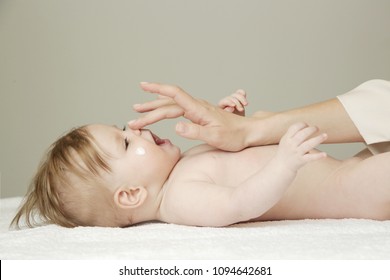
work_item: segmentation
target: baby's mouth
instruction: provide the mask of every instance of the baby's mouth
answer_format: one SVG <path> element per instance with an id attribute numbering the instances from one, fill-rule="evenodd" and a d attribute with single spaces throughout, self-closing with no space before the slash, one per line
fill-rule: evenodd
<path id="1" fill-rule="evenodd" d="M 161 146 L 165 144 L 171 144 L 170 140 L 168 139 L 162 139 L 153 133 L 148 129 L 142 129 L 141 132 L 141 136 L 142 134 L 144 138 L 152 142 L 152 143 L 154 142 L 157 146 Z M 146 134 L 143 134 L 144 133 Z"/>
<path id="2" fill-rule="evenodd" d="M 161 139 L 156 135 L 154 133 L 150 132 L 154 141 L 156 145 L 161 145 L 165 143 L 166 141 L 167 140 Z"/>

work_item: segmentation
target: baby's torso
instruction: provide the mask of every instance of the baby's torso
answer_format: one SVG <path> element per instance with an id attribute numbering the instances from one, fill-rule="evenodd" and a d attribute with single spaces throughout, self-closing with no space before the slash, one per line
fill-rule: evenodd
<path id="1" fill-rule="evenodd" d="M 182 158 L 174 170 L 175 173 L 182 178 L 188 176 L 194 176 L 195 179 L 208 180 L 216 184 L 228 187 L 236 187 L 242 182 L 265 165 L 274 154 L 276 150 L 276 146 L 269 146 L 249 148 L 239 152 L 227 152 L 216 149 L 207 145 L 200 145 L 191 149 L 184 153 Z"/>
<path id="2" fill-rule="evenodd" d="M 271 158 L 277 150 L 277 146 L 263 146 L 248 148 L 239 152 L 226 152 L 215 149 L 207 145 L 201 145 L 195 147 L 184 153 L 182 158 L 171 173 L 168 193 L 179 187 L 175 182 L 188 180 L 208 182 L 218 185 L 228 187 L 237 187 L 248 178 L 263 167 Z M 308 164 L 299 170 L 296 178 L 290 186 L 279 203 L 257 220 L 291 219 L 305 218 L 309 216 L 315 218 L 318 206 L 325 204 L 333 199 L 332 196 L 336 181 L 333 176 L 344 162 L 328 157 L 327 158 L 317 161 Z M 305 213 L 305 217 L 300 217 L 301 213 Z"/>

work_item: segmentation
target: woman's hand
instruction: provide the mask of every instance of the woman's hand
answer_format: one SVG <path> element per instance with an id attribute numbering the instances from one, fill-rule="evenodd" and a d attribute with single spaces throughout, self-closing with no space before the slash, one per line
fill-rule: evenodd
<path id="1" fill-rule="evenodd" d="M 176 132 L 185 138 L 201 140 L 217 148 L 229 151 L 236 151 L 244 149 L 248 146 L 247 135 L 250 130 L 251 119 L 232 114 L 205 101 L 196 99 L 177 86 L 168 85 L 153 83 L 141 83 L 141 87 L 145 91 L 157 94 L 159 95 L 158 99 L 142 104 L 133 105 L 136 112 L 147 113 L 136 120 L 129 122 L 129 127 L 133 129 L 139 129 L 151 124 L 167 118 L 176 118 L 182 116 L 191 121 L 192 123 L 179 122 L 176 126 Z"/>

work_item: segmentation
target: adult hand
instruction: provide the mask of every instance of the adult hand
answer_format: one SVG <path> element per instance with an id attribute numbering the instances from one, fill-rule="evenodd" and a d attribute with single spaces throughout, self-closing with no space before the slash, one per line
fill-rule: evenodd
<path id="1" fill-rule="evenodd" d="M 139 119 L 129 122 L 129 127 L 133 129 L 140 129 L 150 124 L 169 118 L 176 118 L 182 116 L 193 123 L 189 123 L 179 122 L 176 126 L 176 131 L 179 135 L 189 139 L 194 139 L 201 140 L 212 146 L 229 151 L 238 151 L 248 147 L 247 135 L 251 119 L 232 114 L 205 101 L 194 98 L 179 87 L 170 85 L 151 83 L 141 83 L 142 89 L 148 92 L 158 94 L 159 98 L 155 100 L 141 104 L 134 105 L 134 109 L 138 112 L 143 113 L 147 112 L 147 114 L 141 116 Z"/>

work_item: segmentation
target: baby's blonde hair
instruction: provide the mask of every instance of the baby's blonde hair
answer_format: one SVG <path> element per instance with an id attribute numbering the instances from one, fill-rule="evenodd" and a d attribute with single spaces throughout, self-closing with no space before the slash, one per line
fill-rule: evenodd
<path id="1" fill-rule="evenodd" d="M 66 227 L 106 225 L 110 224 L 107 214 L 107 208 L 103 207 L 102 203 L 106 203 L 113 208 L 109 189 L 102 176 L 105 172 L 110 174 L 111 170 L 107 162 L 108 155 L 103 152 L 85 126 L 72 130 L 52 144 L 41 163 L 36 174 L 31 183 L 27 194 L 11 224 L 20 229 L 21 219 L 25 216 L 25 224 L 30 227 L 42 224 L 55 224 Z"/>

